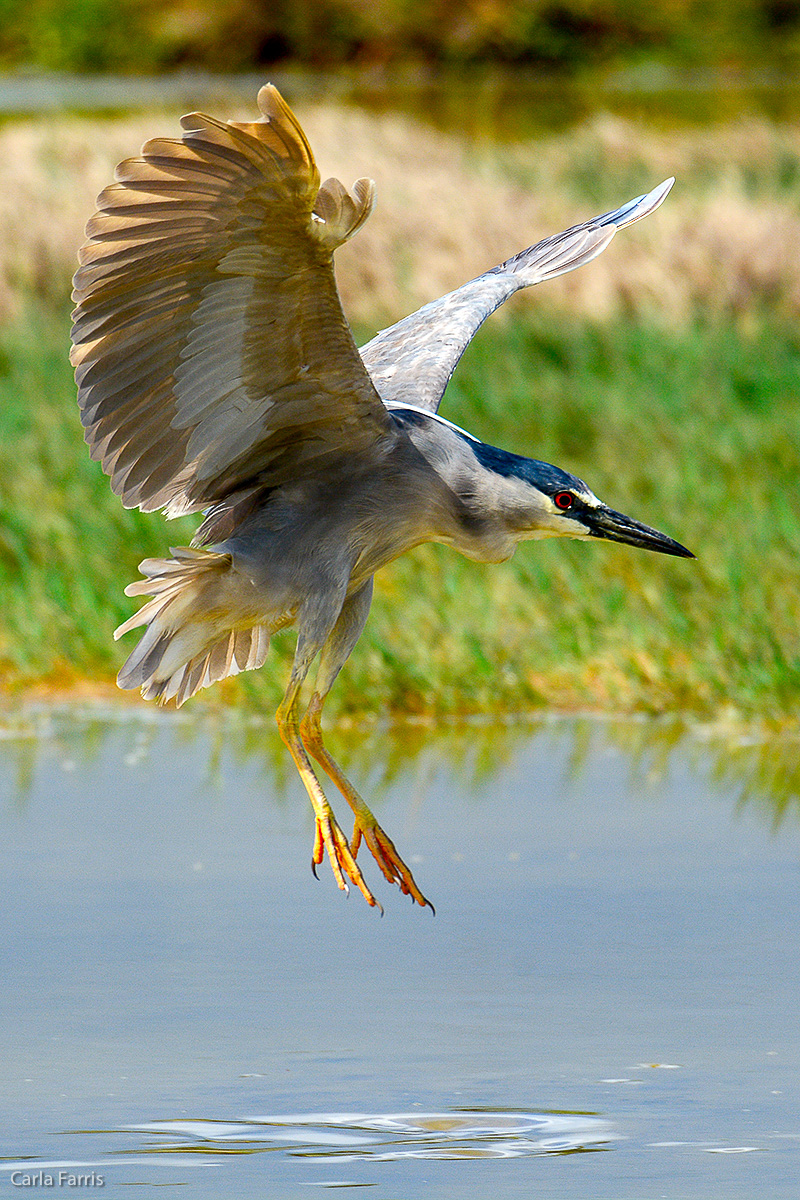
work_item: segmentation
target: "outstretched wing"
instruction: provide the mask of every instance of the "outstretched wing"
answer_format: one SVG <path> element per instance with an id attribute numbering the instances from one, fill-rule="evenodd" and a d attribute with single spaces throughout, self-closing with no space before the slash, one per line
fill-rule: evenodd
<path id="1" fill-rule="evenodd" d="M 675 181 L 670 178 L 646 195 L 636 198 L 619 208 L 543 240 L 441 298 L 430 303 L 379 334 L 361 349 L 361 357 L 383 401 L 388 405 L 408 405 L 436 412 L 451 376 L 463 352 L 486 318 L 516 291 L 567 272 L 585 264 L 603 251 L 617 230 L 651 213 L 661 204 Z"/>
<path id="2" fill-rule="evenodd" d="M 73 361 L 86 440 L 125 505 L 177 515 L 205 508 L 242 487 L 271 484 L 370 450 L 393 434 L 391 422 L 364 368 L 341 309 L 332 268 L 332 251 L 364 222 L 374 202 L 372 181 L 359 180 L 350 193 L 335 179 L 322 184 L 302 128 L 275 88 L 268 84 L 258 95 L 261 118 L 250 124 L 222 123 L 198 113 L 182 118 L 183 140 L 156 139 L 144 145 L 141 157 L 122 162 L 89 224 L 74 283 Z"/>

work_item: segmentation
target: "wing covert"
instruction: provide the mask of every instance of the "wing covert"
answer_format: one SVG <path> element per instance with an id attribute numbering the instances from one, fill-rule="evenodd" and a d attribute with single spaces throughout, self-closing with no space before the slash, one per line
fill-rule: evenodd
<path id="1" fill-rule="evenodd" d="M 198 113 L 182 118 L 183 140 L 154 139 L 117 168 L 116 181 L 98 198 L 98 212 L 91 218 L 74 283 L 73 360 L 86 439 L 125 505 L 150 511 L 164 507 L 169 516 L 201 510 L 244 486 L 273 484 L 374 448 L 383 439 L 393 437 L 391 424 L 363 366 L 341 308 L 333 274 L 332 252 L 364 222 L 373 204 L 373 184 L 360 179 L 350 192 L 334 179 L 321 186 L 313 155 L 300 125 L 275 88 L 268 84 L 259 94 L 260 121 L 225 124 Z"/>

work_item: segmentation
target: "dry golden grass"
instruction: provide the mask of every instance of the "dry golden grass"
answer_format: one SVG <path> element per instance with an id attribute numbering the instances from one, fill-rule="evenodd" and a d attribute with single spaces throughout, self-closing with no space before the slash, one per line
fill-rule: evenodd
<path id="1" fill-rule="evenodd" d="M 471 143 L 397 115 L 375 116 L 337 106 L 298 106 L 322 171 L 350 182 L 359 175 L 371 175 L 379 185 L 377 209 L 355 241 L 338 252 L 338 274 L 344 302 L 351 319 L 364 323 L 393 319 L 512 254 L 526 244 L 624 200 L 674 173 L 679 182 L 662 211 L 623 238 L 588 270 L 565 276 L 525 301 L 597 317 L 612 317 L 636 303 L 664 321 L 684 321 L 696 311 L 744 313 L 763 303 L 790 312 L 800 305 L 800 129 L 753 122 L 706 130 L 658 131 L 601 114 L 581 128 L 529 144 L 500 147 Z M 12 313 L 25 294 L 59 297 L 64 293 L 96 194 L 111 180 L 115 162 L 134 154 L 148 136 L 178 134 L 177 118 L 160 113 L 119 119 L 50 119 L 10 124 L 0 130 L 0 313 Z"/>

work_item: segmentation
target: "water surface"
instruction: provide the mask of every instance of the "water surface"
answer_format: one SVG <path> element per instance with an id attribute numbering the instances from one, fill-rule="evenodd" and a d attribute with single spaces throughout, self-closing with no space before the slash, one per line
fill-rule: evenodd
<path id="1" fill-rule="evenodd" d="M 574 76 L 489 64 L 466 68 L 414 65 L 389 69 L 342 67 L 330 72 L 264 67 L 260 71 L 229 75 L 192 70 L 157 76 L 76 75 L 33 71 L 0 73 L 0 118 L 70 112 L 81 114 L 120 114 L 139 110 L 226 111 L 233 105 L 251 109 L 255 95 L 264 82 L 273 81 L 294 105 L 302 101 L 337 102 L 377 112 L 400 112 L 464 137 L 501 141 L 536 138 L 549 132 L 570 129 L 602 110 L 647 126 L 705 125 L 755 119 L 792 122 L 800 117 L 800 84 L 792 72 L 691 70 L 675 71 L 657 63 L 644 63 L 619 70 L 587 70 Z"/>
<path id="2" fill-rule="evenodd" d="M 331 738 L 436 906 L 436 916 L 414 907 L 366 868 L 387 915 L 338 894 L 327 869 L 316 883 L 308 868 L 313 824 L 301 788 L 285 765 L 270 721 L 77 711 L 23 715 L 9 722 L 0 741 L 0 873 L 4 912 L 0 985 L 0 1193 L 15 1194 L 25 1174 L 81 1176 L 110 1195 L 162 1193 L 204 1198 L 294 1197 L 359 1186 L 381 1200 L 475 1196 L 573 1198 L 797 1198 L 800 1175 L 800 958 L 796 952 L 800 894 L 797 746 L 736 737 L 716 739 L 673 725 L 546 721 L 537 726 L 333 732 Z"/>

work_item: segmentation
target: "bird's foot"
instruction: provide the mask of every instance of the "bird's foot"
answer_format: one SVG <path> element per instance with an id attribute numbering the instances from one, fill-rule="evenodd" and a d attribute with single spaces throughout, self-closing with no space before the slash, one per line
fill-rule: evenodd
<path id="1" fill-rule="evenodd" d="M 364 810 L 356 813 L 353 836 L 349 849 L 354 862 L 363 839 L 385 877 L 390 883 L 397 884 L 403 894 L 410 895 L 415 902 L 423 907 L 427 906 L 435 913 L 434 907 L 424 896 L 419 889 L 410 870 L 398 853 L 393 843 L 364 805 Z"/>
<path id="2" fill-rule="evenodd" d="M 357 864 L 347 838 L 330 810 L 316 817 L 314 846 L 312 856 L 312 870 L 316 877 L 316 868 L 321 862 L 326 852 L 338 887 L 346 893 L 350 893 L 347 878 L 357 887 L 369 905 L 378 908 L 383 914 L 383 909 L 370 890 Z"/>
<path id="3" fill-rule="evenodd" d="M 382 829 L 367 805 L 323 744 L 320 720 L 323 698 L 315 692 L 299 728 L 304 747 L 317 761 L 350 805 L 354 815 L 354 833 L 347 852 L 354 865 L 360 844 L 364 840 L 387 881 L 398 885 L 402 893 L 411 896 L 414 902 L 435 912 L 432 904 L 426 899 L 417 886 L 411 871 L 399 855 L 391 840 Z M 315 860 L 320 861 L 323 852 L 321 843 L 314 851 L 321 856 Z M 366 885 L 359 884 L 362 894 L 367 895 Z M 320 824 L 318 820 L 318 843 L 320 836 Z"/>

